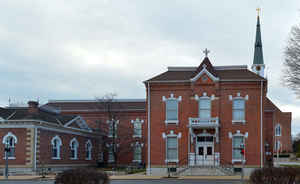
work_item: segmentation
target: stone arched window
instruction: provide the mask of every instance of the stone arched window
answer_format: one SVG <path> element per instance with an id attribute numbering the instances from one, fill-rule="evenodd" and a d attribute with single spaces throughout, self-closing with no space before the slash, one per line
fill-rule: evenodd
<path id="1" fill-rule="evenodd" d="M 86 143 L 85 147 L 86 151 L 86 160 L 91 160 L 92 158 L 92 144 L 90 140 L 89 139 Z"/>
<path id="2" fill-rule="evenodd" d="M 275 128 L 275 136 L 281 136 L 281 131 L 282 133 L 281 129 L 281 125 L 279 124 L 277 124 Z"/>
<path id="3" fill-rule="evenodd" d="M 71 153 L 70 158 L 73 159 L 78 159 L 78 150 L 79 144 L 76 138 L 73 138 L 70 142 L 70 147 Z"/>
<path id="4" fill-rule="evenodd" d="M 13 134 L 11 132 L 7 132 L 9 133 L 7 134 L 3 137 L 2 143 L 9 148 L 9 151 L 6 153 L 9 155 L 7 155 L 9 159 L 15 159 L 15 149 L 17 141 L 17 137 Z"/>
<path id="5" fill-rule="evenodd" d="M 60 150 L 61 152 L 60 147 L 62 146 L 62 142 L 59 136 L 56 135 L 56 136 L 52 138 L 51 143 L 51 149 L 52 155 L 52 159 L 60 159 Z"/>

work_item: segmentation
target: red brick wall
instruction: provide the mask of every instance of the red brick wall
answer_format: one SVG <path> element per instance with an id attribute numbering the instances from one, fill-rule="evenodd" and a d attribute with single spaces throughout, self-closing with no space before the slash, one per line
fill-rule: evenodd
<path id="1" fill-rule="evenodd" d="M 8 162 L 9 165 L 25 165 L 26 163 L 26 143 L 27 129 L 25 128 L 1 128 L 0 131 L 0 137 L 1 143 L 0 150 L 1 156 L 0 161 L 0 165 L 4 165 L 5 164 L 4 153 L 4 144 L 2 144 L 3 138 L 6 134 L 7 135 L 9 131 L 17 137 L 17 141 L 15 149 L 15 155 L 16 159 L 10 160 Z"/>
<path id="2" fill-rule="evenodd" d="M 145 144 L 147 127 L 146 122 L 147 120 L 145 111 L 127 111 L 123 112 L 114 112 L 112 113 L 116 118 L 119 122 L 117 130 L 117 144 L 119 144 L 118 159 L 118 164 L 123 165 L 127 165 L 132 163 L 133 158 L 134 150 L 131 144 L 135 144 L 135 142 L 143 143 L 144 145 L 142 149 L 142 163 L 144 163 L 146 150 L 145 149 Z M 96 111 L 86 112 L 75 111 L 71 112 L 66 112 L 62 111 L 62 113 L 69 114 L 73 114 L 80 115 L 87 123 L 91 127 L 95 128 L 99 128 L 106 133 L 108 132 L 108 127 L 107 120 L 109 119 L 107 113 L 103 112 Z M 145 122 L 142 125 L 142 138 L 133 138 L 133 133 L 134 127 L 130 120 L 136 120 L 136 117 Z M 110 144 L 112 143 L 112 138 L 107 137 L 105 143 Z M 103 144 L 104 149 L 106 149 L 106 153 L 104 156 L 106 160 L 108 159 L 107 150 L 109 149 Z"/>
<path id="3" fill-rule="evenodd" d="M 227 134 L 232 131 L 233 135 L 238 129 L 242 133 L 248 132 L 248 139 L 246 139 L 246 153 L 247 165 L 251 165 L 256 166 L 260 165 L 260 96 L 261 94 L 260 83 L 256 82 L 230 83 L 231 82 L 215 83 L 215 84 L 208 80 L 205 84 L 196 82 L 192 87 L 189 83 L 163 84 L 151 84 L 151 93 L 150 91 L 151 104 L 151 165 L 165 165 L 165 141 L 162 137 L 162 132 L 167 134 L 173 129 L 175 134 L 182 132 L 182 137 L 178 140 L 179 148 L 179 160 L 181 161 L 187 158 L 188 150 L 188 117 L 198 117 L 198 102 L 194 98 L 195 94 L 202 96 L 205 91 L 209 97 L 213 94 L 218 98 L 212 102 L 211 113 L 211 117 L 219 117 L 220 129 L 220 143 L 214 146 L 216 151 L 220 150 L 221 158 L 221 163 L 227 163 L 232 161 L 232 141 Z M 165 125 L 165 102 L 161 99 L 164 95 L 167 99 L 172 92 L 177 99 L 181 95 L 182 100 L 179 104 L 179 125 Z M 236 96 L 238 92 L 243 97 L 248 95 L 249 99 L 246 103 L 246 124 L 232 124 L 232 101 L 229 100 L 229 95 Z M 187 164 L 183 161 L 182 164 Z M 263 95 L 265 98 L 265 91 Z"/>
<path id="4" fill-rule="evenodd" d="M 84 136 L 77 135 L 65 133 L 63 133 L 47 130 L 42 129 L 38 129 L 39 131 L 38 135 L 39 143 L 39 154 L 38 156 L 39 164 L 43 163 L 46 164 L 95 164 L 98 159 L 99 147 L 99 142 L 100 141 L 95 138 L 88 138 Z M 62 141 L 62 145 L 60 148 L 60 158 L 62 159 L 56 160 L 52 159 L 51 148 L 51 142 L 52 138 L 57 135 L 58 135 Z M 74 138 L 76 138 L 79 143 L 78 154 L 78 159 L 76 160 L 71 160 L 70 157 L 71 154 L 70 149 L 70 141 Z M 92 160 L 86 160 L 86 156 L 85 145 L 87 140 L 91 140 L 92 144 Z"/>

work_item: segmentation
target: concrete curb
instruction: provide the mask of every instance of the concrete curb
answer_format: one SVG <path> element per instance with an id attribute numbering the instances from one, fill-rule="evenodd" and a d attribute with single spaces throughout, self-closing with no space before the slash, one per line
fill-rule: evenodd
<path id="1" fill-rule="evenodd" d="M 112 180 L 166 180 L 170 179 L 175 180 L 240 180 L 240 176 L 183 176 L 175 177 L 157 176 L 153 176 L 135 175 L 125 175 L 121 176 L 110 176 L 108 177 Z M 0 176 L 0 181 L 43 181 L 54 180 L 55 178 L 55 176 L 49 176 L 45 178 L 43 178 L 39 176 L 8 176 L 10 177 L 6 180 L 3 176 Z M 245 180 L 248 180 L 249 178 L 250 177 L 245 177 Z"/>

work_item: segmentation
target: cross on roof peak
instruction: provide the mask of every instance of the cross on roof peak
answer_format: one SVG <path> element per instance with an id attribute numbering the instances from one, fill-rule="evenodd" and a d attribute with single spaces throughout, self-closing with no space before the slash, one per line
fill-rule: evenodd
<path id="1" fill-rule="evenodd" d="M 260 9 L 259 7 L 256 9 L 258 16 L 260 16 L 261 7 Z"/>
<path id="2" fill-rule="evenodd" d="M 208 57 L 208 55 L 210 52 L 211 51 L 206 48 L 203 52 L 205 55 L 205 57 Z"/>

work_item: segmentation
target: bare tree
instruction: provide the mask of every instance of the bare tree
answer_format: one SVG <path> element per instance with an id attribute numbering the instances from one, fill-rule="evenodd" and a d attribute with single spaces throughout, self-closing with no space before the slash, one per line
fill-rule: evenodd
<path id="1" fill-rule="evenodd" d="M 106 145 L 108 145 L 113 154 L 113 164 L 115 168 L 118 166 L 118 162 L 121 154 L 125 156 L 123 157 L 128 157 L 128 153 L 133 153 L 134 149 L 134 145 L 135 140 L 133 138 L 133 131 L 131 123 L 127 113 L 123 111 L 124 109 L 121 102 L 119 102 L 116 98 L 117 95 L 114 93 L 109 93 L 100 98 L 96 98 L 97 104 L 97 108 L 103 112 L 103 115 L 98 122 L 99 122 L 101 127 L 105 129 L 108 136 L 107 135 Z M 144 142 L 144 139 L 139 141 Z"/>
<path id="2" fill-rule="evenodd" d="M 291 30 L 287 45 L 284 51 L 285 60 L 284 63 L 284 70 L 283 81 L 284 85 L 285 85 L 294 91 L 297 96 L 300 97 L 300 28 L 298 24 L 297 26 L 293 26 Z"/>

